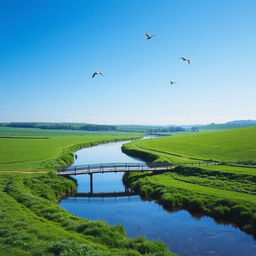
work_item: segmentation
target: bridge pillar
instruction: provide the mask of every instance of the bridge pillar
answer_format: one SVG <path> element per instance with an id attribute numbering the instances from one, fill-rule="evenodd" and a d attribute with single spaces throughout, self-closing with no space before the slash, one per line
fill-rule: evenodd
<path id="1" fill-rule="evenodd" d="M 125 192 L 128 192 L 128 176 L 129 172 L 125 172 L 124 176 L 124 180 Z"/>
<path id="2" fill-rule="evenodd" d="M 92 173 L 88 174 L 90 175 L 90 193 L 93 193 L 93 174 Z"/>

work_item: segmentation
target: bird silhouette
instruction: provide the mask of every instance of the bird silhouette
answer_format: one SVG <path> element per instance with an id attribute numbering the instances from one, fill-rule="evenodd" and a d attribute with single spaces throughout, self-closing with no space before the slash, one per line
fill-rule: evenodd
<path id="1" fill-rule="evenodd" d="M 153 39 L 151 38 L 157 35 L 155 34 L 151 35 L 148 33 L 146 33 L 146 39 L 148 40 Z"/>
<path id="2" fill-rule="evenodd" d="M 93 79 L 96 75 L 100 75 L 102 76 L 104 75 L 100 72 L 94 72 L 92 76 Z"/>
<path id="3" fill-rule="evenodd" d="M 183 61 L 187 61 L 189 65 L 191 63 L 190 59 L 184 57 L 180 57 L 181 60 Z"/>
<path id="4" fill-rule="evenodd" d="M 169 82 L 171 85 L 176 84 L 177 84 L 175 81 L 171 80 Z"/>

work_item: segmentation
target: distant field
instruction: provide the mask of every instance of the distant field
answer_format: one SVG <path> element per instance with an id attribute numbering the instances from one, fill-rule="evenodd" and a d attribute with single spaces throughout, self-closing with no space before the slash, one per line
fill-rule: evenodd
<path id="1" fill-rule="evenodd" d="M 73 158 L 72 152 L 80 148 L 100 143 L 116 140 L 130 139 L 135 137 L 142 136 L 139 134 L 132 133 L 104 132 L 85 132 L 85 135 L 70 136 L 64 133 L 70 131 L 52 131 L 36 129 L 16 128 L 6 128 L 8 129 L 0 128 L 5 130 L 6 134 L 1 136 L 0 137 L 0 171 L 9 170 L 39 171 L 46 170 L 52 170 L 58 165 L 64 165 L 71 162 Z M 66 136 L 50 136 L 51 132 L 59 132 L 59 135 L 64 135 Z M 15 136 L 12 134 L 18 134 L 21 136 Z"/>
<path id="2" fill-rule="evenodd" d="M 256 125 L 256 123 L 225 123 L 223 124 L 211 124 L 202 126 L 198 129 L 200 129 L 200 131 L 211 130 L 209 131 L 218 130 L 222 130 L 233 129 L 242 128 L 255 127 Z"/>
<path id="3" fill-rule="evenodd" d="M 140 132 L 147 132 L 152 129 L 152 130 L 162 128 L 161 126 L 157 126 L 143 125 L 116 125 L 117 129 L 121 131 L 121 130 L 125 131 Z"/>
<path id="4" fill-rule="evenodd" d="M 195 133 L 188 135 L 174 136 L 157 138 L 150 140 L 137 141 L 127 145 L 127 147 L 145 151 L 149 151 L 154 152 L 166 159 L 168 156 L 171 161 L 181 161 L 181 159 L 193 159 L 210 160 L 208 159 L 232 161 L 241 160 L 256 160 L 256 127 L 249 128 L 245 128 L 230 130 L 207 133 Z"/>
<path id="5" fill-rule="evenodd" d="M 69 130 L 59 130 L 49 129 L 29 128 L 24 128 L 4 127 L 0 127 L 0 136 L 3 135 L 8 135 L 19 136 L 28 135 L 49 136 L 57 136 L 61 135 L 62 136 L 66 135 L 70 136 L 75 135 L 102 135 L 108 135 L 110 136 L 115 135 L 113 136 L 120 135 L 130 135 L 132 134 L 127 132 L 107 131 L 89 131 Z"/>

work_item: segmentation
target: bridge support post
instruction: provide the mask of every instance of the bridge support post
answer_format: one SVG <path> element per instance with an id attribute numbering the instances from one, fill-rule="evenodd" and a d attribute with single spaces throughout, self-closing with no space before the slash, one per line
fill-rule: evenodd
<path id="1" fill-rule="evenodd" d="M 92 173 L 88 174 L 90 175 L 90 193 L 93 193 L 93 174 Z"/>

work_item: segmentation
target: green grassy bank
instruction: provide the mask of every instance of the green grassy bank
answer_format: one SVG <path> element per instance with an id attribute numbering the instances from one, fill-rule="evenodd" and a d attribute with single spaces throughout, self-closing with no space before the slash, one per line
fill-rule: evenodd
<path id="1" fill-rule="evenodd" d="M 29 255 L 40 256 L 51 256 L 55 255 L 66 256 L 113 256 L 111 255 L 134 256 L 144 255 L 153 256 L 163 256 L 172 255 L 162 243 L 156 242 L 151 242 L 143 238 L 131 239 L 127 238 L 123 226 L 110 226 L 106 223 L 101 221 L 91 221 L 77 217 L 68 213 L 56 203 L 56 199 L 65 193 L 76 189 L 76 184 L 71 180 L 57 176 L 53 173 L 45 174 L 22 174 L 12 173 L 8 174 L 0 173 L 0 250 L 5 256 Z"/>
<path id="2" fill-rule="evenodd" d="M 216 165 L 187 167 L 183 165 L 174 168 L 168 173 L 157 174 L 148 173 L 144 174 L 138 173 L 130 173 L 128 179 L 129 185 L 143 196 L 156 200 L 168 208 L 184 208 L 195 213 L 202 213 L 213 217 L 217 220 L 228 221 L 238 226 L 243 230 L 256 236 L 256 168 L 251 166 L 244 165 L 243 167 L 238 166 Z M 149 140 L 136 141 L 127 144 L 123 146 L 123 151 L 132 156 L 139 157 L 147 161 L 191 162 L 199 162 L 194 159 L 210 160 L 208 159 L 221 160 L 255 160 L 256 144 L 256 128 L 244 128 L 241 129 L 183 136 L 158 138 Z"/>

